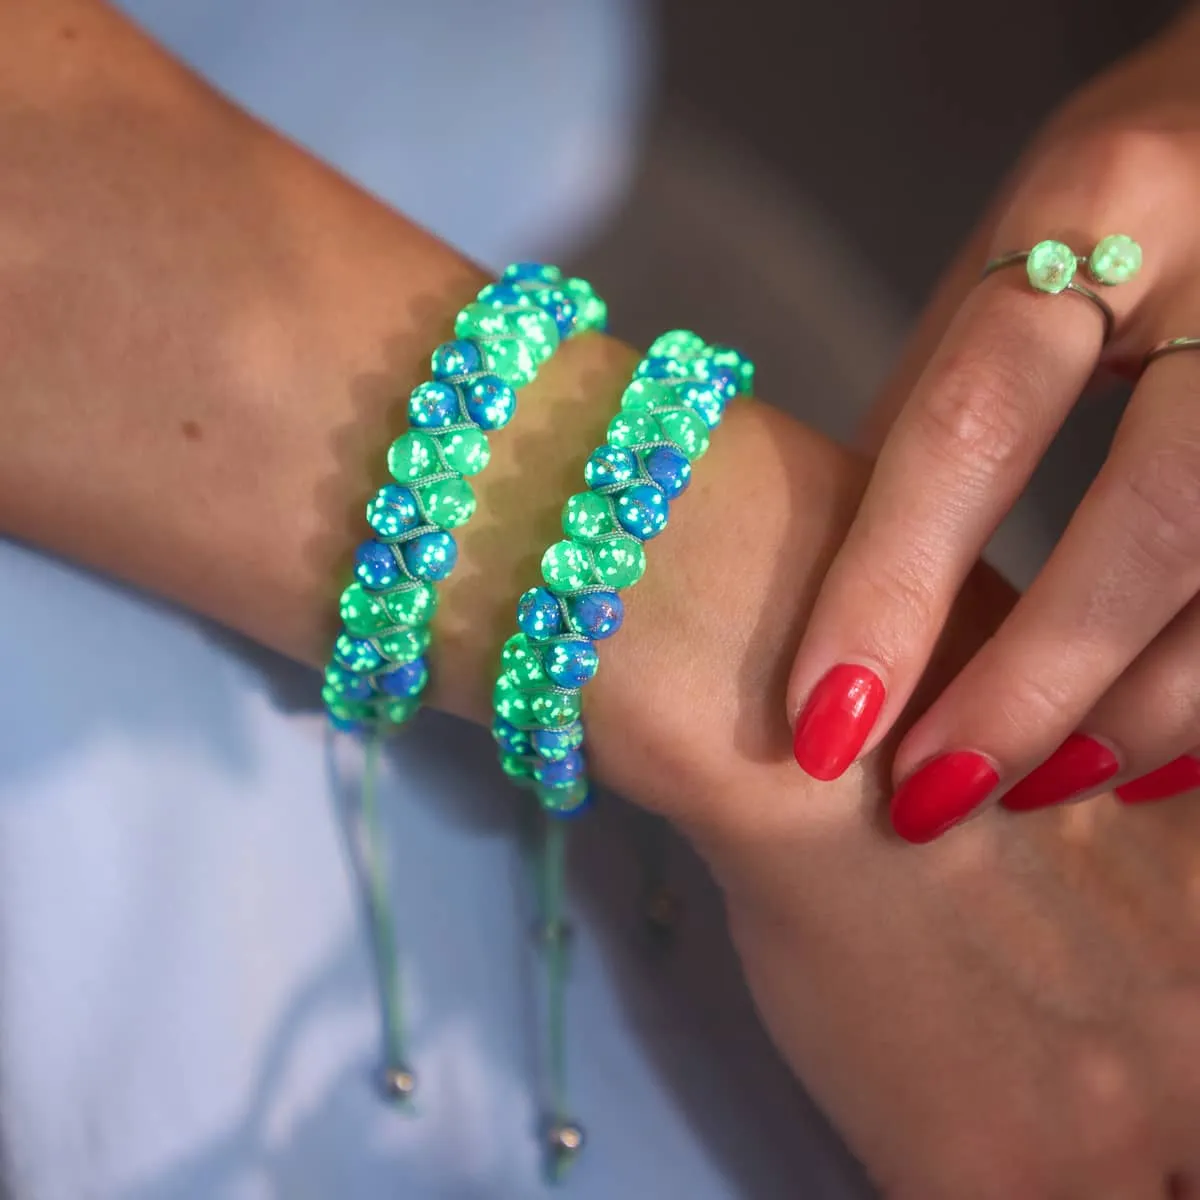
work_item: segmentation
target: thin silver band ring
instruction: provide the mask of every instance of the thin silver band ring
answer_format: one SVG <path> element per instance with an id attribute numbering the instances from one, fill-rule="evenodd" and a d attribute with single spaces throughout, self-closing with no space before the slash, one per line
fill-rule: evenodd
<path id="1" fill-rule="evenodd" d="M 1115 328 L 1115 315 L 1107 302 L 1088 286 L 1071 281 L 1063 290 L 1077 293 L 1092 302 L 1100 312 L 1104 323 L 1103 342 L 1108 343 Z M 1029 251 L 1018 251 L 1005 254 L 990 261 L 984 269 L 981 279 L 985 279 L 997 271 L 1016 265 L 1024 265 L 1029 257 Z M 1088 260 L 1079 257 L 1081 263 Z"/>
<path id="2" fill-rule="evenodd" d="M 1170 354 L 1188 350 L 1200 350 L 1200 337 L 1177 337 L 1158 342 L 1145 354 L 1143 361 L 1143 370 L 1155 360 Z"/>

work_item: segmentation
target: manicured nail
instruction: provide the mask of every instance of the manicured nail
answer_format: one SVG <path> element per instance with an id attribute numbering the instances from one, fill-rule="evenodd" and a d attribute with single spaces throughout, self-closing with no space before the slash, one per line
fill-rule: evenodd
<path id="1" fill-rule="evenodd" d="M 927 763 L 901 784 L 891 801 L 892 825 L 899 836 L 912 843 L 929 843 L 963 820 L 983 802 L 999 782 L 999 775 L 990 762 L 977 752 L 960 751 L 945 754 Z"/>
<path id="2" fill-rule="evenodd" d="M 838 778 L 856 759 L 878 716 L 886 695 L 882 681 L 874 672 L 862 666 L 851 664 L 839 664 L 830 670 L 816 686 L 796 722 L 794 734 L 794 755 L 800 767 L 817 780 L 828 781 Z"/>
<path id="3" fill-rule="evenodd" d="M 1091 790 L 1116 774 L 1121 766 L 1119 760 L 1109 747 L 1085 735 L 1074 733 L 1044 762 L 1010 790 L 1002 799 L 1003 806 L 1012 811 L 1029 811 L 1058 804 Z"/>
<path id="4" fill-rule="evenodd" d="M 1116 794 L 1124 803 L 1135 804 L 1166 799 L 1186 791 L 1200 788 L 1200 759 L 1191 755 L 1185 755 L 1152 772 L 1131 781 L 1117 788 Z"/>

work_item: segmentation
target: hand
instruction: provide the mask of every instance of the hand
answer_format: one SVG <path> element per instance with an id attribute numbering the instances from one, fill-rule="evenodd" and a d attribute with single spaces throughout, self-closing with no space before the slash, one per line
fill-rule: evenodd
<path id="1" fill-rule="evenodd" d="M 934 302 L 894 391 L 903 404 L 884 442 L 860 511 L 827 577 L 795 662 L 788 697 L 798 763 L 818 779 L 836 778 L 861 751 L 878 745 L 908 704 L 963 581 L 995 528 L 1019 495 L 1057 428 L 1098 365 L 1136 372 L 1147 350 L 1162 339 L 1200 333 L 1200 21 L 1195 11 L 1167 37 L 1084 90 L 1039 138 Z M 895 758 L 894 827 L 907 840 L 926 842 L 1003 794 L 1011 808 L 1037 807 L 1134 780 L 1200 745 L 1200 351 L 1159 358 L 1143 374 L 1106 462 L 1028 594 L 903 739 Z M 1129 234 L 1146 249 L 1141 273 L 1117 287 L 1092 286 L 1114 310 L 1115 328 L 1107 344 L 1098 308 L 1079 294 L 1035 292 L 1019 264 L 979 279 L 985 262 L 1054 237 L 1086 255 L 1107 234 Z M 1129 800 L 1200 785 L 1200 761 L 1184 758 L 1164 774 L 1120 791 Z"/>
<path id="2" fill-rule="evenodd" d="M 865 473 L 858 464 L 794 422 L 756 406 L 733 408 L 654 551 L 646 577 L 630 595 L 623 632 L 607 642 L 586 706 L 593 766 L 604 779 L 680 824 L 704 854 L 724 889 L 733 932 L 759 1009 L 789 1062 L 891 1200 L 1151 1200 L 1198 1195 L 1200 1166 L 1200 917 L 1193 881 L 1200 876 L 1200 805 L 1122 808 L 1108 799 L 1017 819 L 998 810 L 915 859 L 906 846 L 880 834 L 878 816 L 890 768 L 889 747 L 866 756 L 834 783 L 816 784 L 794 769 L 782 702 L 790 659 L 823 571 L 857 505 Z M 988 571 L 975 569 L 948 624 L 923 689 L 936 689 L 968 660 L 1012 605 L 1012 592 Z"/>

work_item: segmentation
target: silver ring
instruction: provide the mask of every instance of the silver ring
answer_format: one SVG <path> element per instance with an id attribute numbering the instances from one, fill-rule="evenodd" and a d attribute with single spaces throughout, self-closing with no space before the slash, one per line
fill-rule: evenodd
<path id="1" fill-rule="evenodd" d="M 1062 290 L 1074 292 L 1084 297 L 1093 303 L 1099 311 L 1104 321 L 1103 343 L 1108 343 L 1115 328 L 1115 316 L 1109 305 L 1094 291 L 1085 285 L 1072 281 Z M 981 279 L 985 279 L 997 271 L 1016 265 L 1024 265 L 1029 257 L 1029 251 L 1017 251 L 1004 254 L 990 261 L 984 269 Z M 1089 261 L 1082 256 L 1076 256 L 1080 265 Z"/>
<path id="2" fill-rule="evenodd" d="M 1200 350 L 1200 337 L 1177 337 L 1157 342 L 1145 355 L 1143 361 L 1143 370 L 1156 359 L 1177 352 L 1189 350 Z"/>

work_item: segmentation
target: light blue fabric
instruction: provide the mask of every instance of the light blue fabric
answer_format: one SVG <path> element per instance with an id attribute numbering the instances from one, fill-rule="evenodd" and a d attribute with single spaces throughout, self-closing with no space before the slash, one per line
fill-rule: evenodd
<path id="1" fill-rule="evenodd" d="M 382 786 L 396 879 L 395 905 L 408 968 L 421 1116 L 408 1120 L 380 1103 L 370 1083 L 378 1052 L 378 1013 L 335 797 L 358 752 L 344 743 L 333 754 L 314 703 L 315 677 L 156 602 L 22 547 L 0 542 L 0 652 L 5 666 L 0 727 L 0 1160 L 7 1189 L 18 1200 L 487 1200 L 539 1196 L 530 957 L 510 792 L 497 777 L 486 735 L 427 714 L 388 762 Z M 639 96 L 636 8 L 594 0 L 440 0 L 430 4 L 392 0 L 131 0 L 126 6 L 232 94 L 482 260 L 496 263 L 570 239 L 620 187 Z M 580 924 L 571 994 L 573 1099 L 592 1142 L 563 1194 L 575 1200 L 657 1200 L 859 1195 L 853 1172 L 771 1052 L 753 1019 L 702 872 L 680 849 L 675 864 L 689 896 L 688 927 L 675 955 L 658 962 L 643 951 L 634 917 L 636 814 L 612 804 L 581 826 L 572 898 Z"/>

